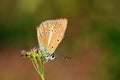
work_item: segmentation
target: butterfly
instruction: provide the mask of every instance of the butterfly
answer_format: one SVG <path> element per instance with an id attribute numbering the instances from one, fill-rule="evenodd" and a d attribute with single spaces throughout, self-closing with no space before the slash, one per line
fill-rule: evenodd
<path id="1" fill-rule="evenodd" d="M 37 36 L 40 50 L 43 56 L 46 60 L 51 60 L 55 59 L 54 51 L 55 51 L 58 45 L 59 45 L 63 38 L 67 27 L 67 23 L 68 23 L 67 19 L 63 18 L 65 19 L 61 19 L 49 20 L 43 21 L 37 28 Z"/>

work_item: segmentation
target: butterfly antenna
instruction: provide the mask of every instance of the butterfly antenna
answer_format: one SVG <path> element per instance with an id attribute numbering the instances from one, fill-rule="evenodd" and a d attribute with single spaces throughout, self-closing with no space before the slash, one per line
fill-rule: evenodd
<path id="1" fill-rule="evenodd" d="M 61 54 L 57 54 L 56 57 L 57 59 L 57 57 L 61 57 L 66 60 L 68 60 L 72 59 L 70 56 L 66 56 Z"/>

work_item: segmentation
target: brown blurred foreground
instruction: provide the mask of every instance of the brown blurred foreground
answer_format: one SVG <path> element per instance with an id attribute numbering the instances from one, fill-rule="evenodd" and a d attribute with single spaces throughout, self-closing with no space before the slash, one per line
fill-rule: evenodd
<path id="1" fill-rule="evenodd" d="M 96 66 L 100 56 L 99 53 L 100 53 L 99 50 L 92 50 L 92 49 L 87 52 L 80 58 L 80 56 L 78 55 L 71 56 L 72 59 L 68 60 L 64 60 L 62 57 L 62 59 L 58 57 L 58 58 L 45 64 L 45 79 L 48 80 L 101 80 L 97 74 L 97 67 Z M 7 48 L 4 48 L 0 50 L 0 80 L 40 80 L 40 78 L 34 68 L 30 60 L 20 57 L 19 53 L 21 50 L 17 48 L 11 47 Z M 11 53 L 8 53 L 9 52 Z"/>

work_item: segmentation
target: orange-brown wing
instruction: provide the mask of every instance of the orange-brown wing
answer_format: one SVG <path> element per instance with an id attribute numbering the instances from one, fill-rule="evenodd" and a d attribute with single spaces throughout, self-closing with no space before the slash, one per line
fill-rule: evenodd
<path id="1" fill-rule="evenodd" d="M 67 19 L 58 19 L 56 20 L 48 20 L 41 23 L 41 24 L 37 29 L 38 40 L 40 47 L 40 48 L 44 55 L 45 52 L 46 53 L 52 54 L 54 52 L 61 41 L 63 39 L 65 31 L 66 31 L 67 23 Z"/>

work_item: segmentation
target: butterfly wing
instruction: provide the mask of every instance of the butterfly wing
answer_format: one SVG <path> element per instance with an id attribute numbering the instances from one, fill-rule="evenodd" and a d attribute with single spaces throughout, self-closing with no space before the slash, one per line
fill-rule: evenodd
<path id="1" fill-rule="evenodd" d="M 42 22 L 38 28 L 37 29 L 38 40 L 40 49 L 41 50 L 43 54 L 50 54 L 54 53 L 54 52 L 61 41 L 63 39 L 65 31 L 66 31 L 67 25 L 67 19 L 59 19 L 55 20 L 49 20 Z"/>

